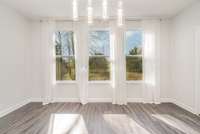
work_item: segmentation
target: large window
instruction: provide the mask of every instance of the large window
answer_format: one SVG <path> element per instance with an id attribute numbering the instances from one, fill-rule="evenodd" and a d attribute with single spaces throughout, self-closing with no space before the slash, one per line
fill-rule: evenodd
<path id="1" fill-rule="evenodd" d="M 76 75 L 75 66 L 75 57 L 74 40 L 74 33 L 70 31 L 71 32 L 61 31 L 57 31 L 59 32 L 55 32 L 55 42 L 56 60 L 56 80 L 59 81 L 75 80 Z"/>
<path id="2" fill-rule="evenodd" d="M 110 80 L 110 32 L 108 31 L 90 31 L 89 34 L 89 80 L 91 81 L 95 81 Z"/>
<path id="3" fill-rule="evenodd" d="M 126 80 L 130 81 L 133 80 L 143 80 L 143 66 L 142 49 L 143 40 L 142 35 L 142 31 L 138 30 L 133 30 L 131 31 L 126 31 L 125 35 L 125 39 L 126 43 L 125 44 L 126 62 Z"/>

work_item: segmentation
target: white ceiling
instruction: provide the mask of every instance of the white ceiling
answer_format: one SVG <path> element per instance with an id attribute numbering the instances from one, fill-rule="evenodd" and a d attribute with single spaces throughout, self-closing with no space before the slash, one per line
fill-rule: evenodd
<path id="1" fill-rule="evenodd" d="M 170 17 L 176 14 L 188 6 L 193 2 L 198 1 L 196 0 L 123 0 L 124 6 L 123 4 L 124 12 L 125 16 L 130 17 Z M 71 18 L 72 16 L 72 0 L 0 0 L 9 6 L 13 7 L 14 8 L 26 16 L 33 19 L 51 17 L 64 17 Z M 101 10 L 102 0 L 92 0 L 94 9 L 94 15 L 98 17 L 99 16 L 101 16 Z M 80 16 L 86 16 L 87 14 L 87 9 L 86 11 L 87 4 L 87 0 L 79 0 L 79 12 Z M 112 16 L 116 16 L 117 4 L 117 0 L 108 0 L 109 2 L 109 15 Z"/>

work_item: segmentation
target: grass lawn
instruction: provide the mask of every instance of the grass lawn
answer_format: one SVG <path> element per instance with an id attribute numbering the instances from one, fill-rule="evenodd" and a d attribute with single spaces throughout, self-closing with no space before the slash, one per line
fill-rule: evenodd
<path id="1" fill-rule="evenodd" d="M 132 72 L 127 72 L 126 79 L 129 80 L 143 80 L 143 74 L 142 73 Z"/>

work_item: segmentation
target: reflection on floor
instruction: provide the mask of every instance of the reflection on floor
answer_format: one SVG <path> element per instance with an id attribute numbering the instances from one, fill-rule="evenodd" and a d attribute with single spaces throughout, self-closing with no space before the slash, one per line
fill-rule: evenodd
<path id="1" fill-rule="evenodd" d="M 82 132 L 87 133 L 88 133 L 85 123 L 82 116 L 79 114 L 52 114 L 51 117 L 49 127 L 48 134 L 67 134 L 69 133 L 74 134 L 78 134 Z"/>
<path id="2" fill-rule="evenodd" d="M 109 103 L 93 103 L 85 105 L 84 106 L 78 103 L 55 103 L 44 106 L 40 103 L 31 103 L 0 119 L 0 133 L 3 134 L 200 134 L 200 118 L 180 108 L 173 104 L 168 103 L 159 105 L 151 104 L 134 103 L 130 103 L 126 106 L 113 105 Z"/>

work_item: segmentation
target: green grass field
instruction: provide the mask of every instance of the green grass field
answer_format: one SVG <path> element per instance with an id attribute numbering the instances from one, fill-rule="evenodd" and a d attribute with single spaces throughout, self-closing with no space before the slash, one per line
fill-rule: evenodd
<path id="1" fill-rule="evenodd" d="M 89 64 L 89 71 L 88 78 L 90 81 L 99 80 L 110 80 L 110 64 L 108 60 L 104 57 L 99 58 L 94 57 L 96 58 L 91 58 Z M 56 63 L 56 79 L 59 80 L 75 80 L 76 78 L 76 71 L 75 62 L 74 58 L 62 59 L 64 58 L 57 58 Z M 140 58 L 132 58 L 132 60 L 129 56 L 127 59 L 127 64 L 126 71 L 127 69 L 126 76 L 126 80 L 141 80 L 143 79 L 142 66 L 142 59 Z"/>

